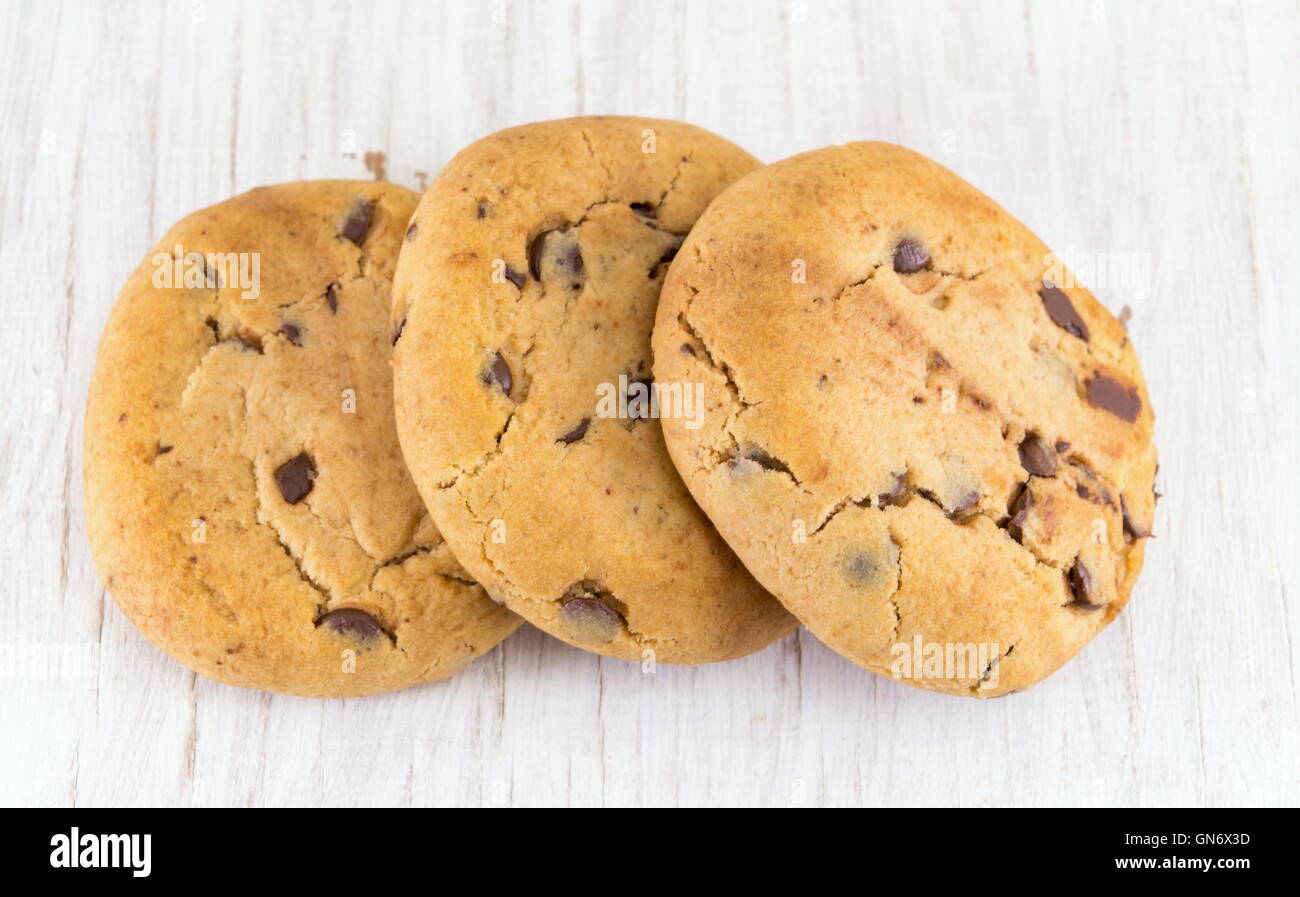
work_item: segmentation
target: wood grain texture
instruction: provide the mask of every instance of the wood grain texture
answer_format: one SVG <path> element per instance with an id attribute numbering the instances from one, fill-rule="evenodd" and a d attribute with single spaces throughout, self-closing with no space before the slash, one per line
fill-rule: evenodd
<path id="1" fill-rule="evenodd" d="M 0 252 L 4 274 L 0 359 L 4 528 L 0 534 L 0 804 L 873 805 L 1295 805 L 1300 799 L 1297 691 L 1300 404 L 1299 297 L 1286 268 L 1300 245 L 1300 61 L 1300 8 L 1293 2 L 728 2 L 246 3 L 63 3 L 38 0 L 0 4 Z M 983 704 L 923 693 L 861 672 L 802 632 L 746 660 L 692 669 L 602 661 L 526 629 L 453 681 L 371 699 L 310 701 L 237 690 L 201 680 L 155 651 L 116 611 L 91 567 L 82 520 L 80 426 L 98 336 L 120 284 L 171 221 L 258 184 L 318 177 L 367 177 L 366 152 L 384 152 L 388 179 L 420 188 L 461 145 L 498 128 L 541 118 L 612 112 L 682 118 L 734 139 L 767 161 L 850 138 L 894 140 L 937 158 L 1000 201 L 1062 254 L 1127 255 L 1149 264 L 1149 276 L 1094 279 L 1095 293 L 1129 320 L 1157 412 L 1163 499 L 1145 572 L 1127 612 L 1063 671 L 1025 694 Z"/>

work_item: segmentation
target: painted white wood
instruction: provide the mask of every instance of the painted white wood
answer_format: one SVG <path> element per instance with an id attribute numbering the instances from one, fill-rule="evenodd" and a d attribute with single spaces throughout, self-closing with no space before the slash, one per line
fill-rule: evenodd
<path id="1" fill-rule="evenodd" d="M 1293 2 L 706 2 L 254 3 L 32 3 L 0 3 L 0 408 L 1 412 L 0 651 L 83 656 L 84 672 L 70 676 L 30 658 L 0 666 L 0 804 L 403 805 L 1293 804 L 1300 802 L 1297 690 L 1300 402 L 1299 297 L 1289 270 L 1300 242 L 1300 8 Z M 546 117 L 612 112 L 684 118 L 733 138 L 767 160 L 849 139 L 886 138 L 933 155 L 998 199 L 1060 251 L 1136 254 L 1150 263 L 1149 279 L 1095 286 L 1117 313 L 1126 304 L 1157 412 L 1164 495 L 1146 571 L 1126 614 L 1059 674 L 1021 696 L 983 703 L 942 698 L 871 677 L 801 633 L 745 660 L 695 669 L 639 666 L 595 658 L 526 629 L 454 681 L 364 700 L 308 701 L 226 688 L 195 677 L 154 650 L 118 613 L 91 569 L 82 520 L 80 422 L 98 336 L 119 285 L 168 224 L 189 211 L 262 183 L 317 177 L 369 177 L 365 153 L 384 152 L 388 178 L 418 188 L 463 144 L 500 127 Z"/>

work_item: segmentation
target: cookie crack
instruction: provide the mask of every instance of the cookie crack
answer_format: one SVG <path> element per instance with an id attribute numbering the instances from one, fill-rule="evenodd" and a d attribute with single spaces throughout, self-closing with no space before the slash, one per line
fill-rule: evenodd
<path id="1" fill-rule="evenodd" d="M 472 467 L 464 468 L 451 465 L 455 473 L 452 479 L 435 484 L 435 488 L 441 491 L 457 487 L 463 479 L 475 479 L 489 464 L 503 453 L 502 443 L 516 415 L 519 406 L 514 406 L 506 419 L 502 428 L 495 436 L 495 444 L 493 448 L 483 453 Z"/>
<path id="2" fill-rule="evenodd" d="M 208 598 L 213 610 L 229 623 L 237 625 L 240 619 L 237 613 L 220 591 L 210 584 L 200 576 L 196 580 Z"/>
<path id="3" fill-rule="evenodd" d="M 974 695 L 978 694 L 983 684 L 989 680 L 994 668 L 998 666 L 1001 662 L 1010 656 L 1020 641 L 1016 640 L 1007 649 L 996 657 L 990 660 L 976 683 L 972 684 L 968 690 L 970 694 Z"/>
<path id="4" fill-rule="evenodd" d="M 599 155 L 596 151 L 590 136 L 585 129 L 580 129 L 579 133 L 591 157 L 603 171 L 608 184 L 612 184 L 616 181 L 611 168 Z"/>
<path id="5" fill-rule="evenodd" d="M 896 554 L 897 572 L 893 591 L 886 599 L 891 609 L 893 616 L 893 627 L 889 641 L 891 645 L 896 643 L 901 629 L 901 609 L 897 601 L 897 596 L 903 591 L 903 545 L 891 530 L 890 539 L 894 546 Z"/>
<path id="6" fill-rule="evenodd" d="M 676 187 L 679 180 L 683 173 L 686 166 L 693 160 L 694 154 L 694 149 L 688 151 L 686 155 L 680 158 L 673 175 L 668 185 L 662 193 L 655 205 L 660 207 Z"/>
<path id="7" fill-rule="evenodd" d="M 312 588 L 320 598 L 318 602 L 317 619 L 325 614 L 333 601 L 333 597 L 329 589 L 314 578 L 305 568 L 300 557 L 294 552 L 268 514 L 264 512 L 259 497 L 257 515 L 257 523 L 267 528 L 273 536 L 285 555 L 291 561 L 301 580 Z"/>

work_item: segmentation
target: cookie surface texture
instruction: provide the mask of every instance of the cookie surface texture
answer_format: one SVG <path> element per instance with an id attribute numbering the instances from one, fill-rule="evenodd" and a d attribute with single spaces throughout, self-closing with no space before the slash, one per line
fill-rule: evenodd
<path id="1" fill-rule="evenodd" d="M 387 691 L 451 675 L 511 633 L 521 621 L 489 598 L 454 559 L 424 507 L 401 458 L 392 412 L 389 326 L 393 267 L 418 196 L 400 187 L 374 182 L 320 181 L 260 188 L 191 215 L 175 225 L 131 276 L 112 311 L 101 343 L 85 421 L 85 487 L 88 530 L 96 565 L 121 610 L 160 648 L 192 669 L 221 682 L 297 695 L 344 696 Z"/>
<path id="2" fill-rule="evenodd" d="M 491 134 L 461 152 L 434 181 L 412 220 L 394 289 L 395 379 L 398 428 L 407 463 L 440 528 L 469 571 L 498 599 L 548 633 L 584 649 L 624 659 L 690 664 L 721 660 L 753 652 L 794 629 L 795 620 L 753 580 L 695 505 L 667 456 L 652 400 L 650 336 L 663 275 L 683 236 L 720 189 L 759 165 L 751 156 L 719 137 L 683 123 L 602 116 L 540 123 Z"/>
<path id="3" fill-rule="evenodd" d="M 907 150 L 883 143 L 859 143 L 799 155 L 749 175 L 717 198 L 688 237 L 666 279 L 654 334 L 656 380 L 706 383 L 705 424 L 693 430 L 670 418 L 661 421 L 671 455 L 695 497 L 751 571 L 829 647 L 868 669 L 932 691 L 988 697 L 1024 688 L 1059 668 L 1121 611 L 1138 575 L 1154 512 L 1153 415 L 1136 357 L 1122 326 L 1055 259 L 1046 246 L 994 202 L 938 164 Z"/>

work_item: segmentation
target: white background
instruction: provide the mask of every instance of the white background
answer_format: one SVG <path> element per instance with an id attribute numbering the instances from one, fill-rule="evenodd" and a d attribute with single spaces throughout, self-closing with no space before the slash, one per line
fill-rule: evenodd
<path id="1" fill-rule="evenodd" d="M 53 677 L 39 661 L 0 664 L 0 802 L 26 804 L 459 804 L 463 805 L 1296 804 L 1300 799 L 1297 711 L 1298 324 L 1295 260 L 1300 250 L 1300 4 L 1293 2 L 877 2 L 386 3 L 228 6 L 222 2 L 0 3 L 0 296 L 0 472 L 0 652 L 12 660 L 21 649 L 89 655 L 80 674 Z M 1116 314 L 1126 304 L 1158 418 L 1162 500 L 1146 568 L 1128 610 L 1066 669 L 1026 693 L 988 703 L 937 696 L 877 678 L 840 659 L 803 631 L 744 661 L 642 674 L 636 665 L 586 655 L 527 628 L 453 681 L 363 700 L 298 700 L 211 684 L 161 655 L 126 622 L 98 582 L 86 547 L 81 496 L 81 416 L 98 337 L 119 285 L 173 220 L 261 183 L 324 177 L 369 177 L 363 154 L 383 151 L 389 179 L 418 188 L 462 145 L 503 126 L 589 112 L 678 117 L 727 135 L 767 161 L 852 138 L 893 140 L 933 156 L 985 190 L 1063 254 L 1127 254 L 1149 264 L 1150 276 L 1093 286 Z"/>

